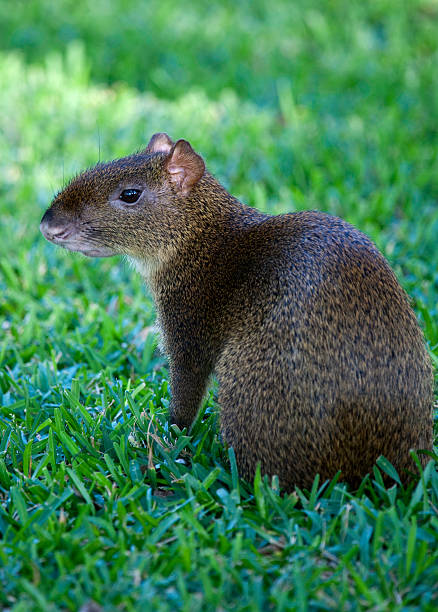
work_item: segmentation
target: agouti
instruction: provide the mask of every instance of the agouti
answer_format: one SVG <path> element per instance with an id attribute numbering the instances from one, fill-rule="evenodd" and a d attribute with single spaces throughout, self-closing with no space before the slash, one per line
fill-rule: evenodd
<path id="1" fill-rule="evenodd" d="M 241 476 L 251 479 L 260 461 L 262 474 L 277 474 L 285 490 L 310 486 L 317 472 L 324 481 L 341 470 L 343 479 L 355 486 L 373 467 L 378 457 L 383 454 L 405 479 L 408 470 L 415 470 L 409 449 L 431 449 L 433 428 L 432 405 L 433 389 L 432 370 L 422 334 L 406 296 L 383 256 L 366 236 L 342 219 L 315 211 L 269 216 L 239 202 L 205 169 L 204 161 L 184 139 L 174 143 L 165 133 L 155 134 L 144 151 L 107 163 L 101 163 L 76 177 L 57 195 L 41 221 L 41 231 L 48 240 L 67 249 L 95 257 L 123 254 L 132 259 L 149 285 L 155 300 L 164 346 L 169 358 L 171 393 L 170 419 L 180 427 L 190 428 L 200 406 L 211 372 L 218 378 L 221 431 L 225 441 L 234 447 Z"/>

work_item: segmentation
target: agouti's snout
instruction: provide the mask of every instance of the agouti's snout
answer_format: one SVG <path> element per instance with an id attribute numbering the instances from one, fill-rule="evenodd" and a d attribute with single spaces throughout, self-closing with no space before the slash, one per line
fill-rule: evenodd
<path id="1" fill-rule="evenodd" d="M 52 210 L 48 209 L 45 213 L 40 223 L 40 230 L 46 239 L 56 243 L 69 237 L 73 233 L 74 229 L 73 225 L 64 223 L 54 220 L 54 215 Z"/>

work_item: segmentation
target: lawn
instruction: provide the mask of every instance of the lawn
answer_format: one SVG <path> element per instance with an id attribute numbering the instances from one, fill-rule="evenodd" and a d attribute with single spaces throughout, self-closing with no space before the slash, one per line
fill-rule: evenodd
<path id="1" fill-rule="evenodd" d="M 86 2 L 35 0 L 0 3 L 0 606 L 12 612 L 77 610 L 92 600 L 105 611 L 298 610 L 434 611 L 438 609 L 438 471 L 433 461 L 411 487 L 383 486 L 382 472 L 393 473 L 383 461 L 356 492 L 339 482 L 315 482 L 312 490 L 280 495 L 277 482 L 239 480 L 233 453 L 220 442 L 215 387 L 211 389 L 190 436 L 168 425 L 168 375 L 165 357 L 157 350 L 153 303 L 139 276 L 120 258 L 93 260 L 55 248 L 39 234 L 38 223 L 55 192 L 74 174 L 98 161 L 125 155 L 143 146 L 154 132 L 167 131 L 173 138 L 186 137 L 228 189 L 245 202 L 272 213 L 316 208 L 340 215 L 368 234 L 385 254 L 409 295 L 438 371 L 438 1 L 343 0 L 249 1 L 219 3 L 124 0 Z"/>

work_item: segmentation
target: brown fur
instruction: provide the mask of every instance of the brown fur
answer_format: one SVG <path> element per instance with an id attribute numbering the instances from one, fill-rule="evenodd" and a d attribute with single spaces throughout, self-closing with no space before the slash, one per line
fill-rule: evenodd
<path id="1" fill-rule="evenodd" d="M 413 465 L 409 449 L 432 449 L 432 371 L 421 332 L 405 294 L 382 255 L 366 236 L 341 219 L 317 211 L 271 216 L 239 203 L 205 169 L 204 163 L 185 140 L 174 144 L 166 134 L 155 135 L 145 151 L 93 168 L 76 177 L 56 198 L 40 224 L 45 236 L 61 246 L 95 256 L 126 254 L 136 262 L 154 294 L 165 347 L 169 357 L 172 397 L 170 418 L 181 427 L 190 427 L 199 408 L 211 372 L 217 373 L 222 435 L 234 448 L 241 475 L 251 479 L 259 461 L 264 474 L 278 474 L 285 489 L 310 486 L 316 473 L 326 480 L 340 470 L 345 480 L 356 485 L 383 453 L 403 476 Z M 143 192 L 137 204 L 125 204 L 118 199 L 121 192 L 134 187 Z"/>

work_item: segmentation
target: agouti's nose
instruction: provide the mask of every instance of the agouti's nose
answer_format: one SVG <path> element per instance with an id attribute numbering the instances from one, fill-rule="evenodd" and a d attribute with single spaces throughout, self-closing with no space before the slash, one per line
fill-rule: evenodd
<path id="1" fill-rule="evenodd" d="M 69 237 L 73 231 L 71 227 L 70 228 L 60 227 L 48 227 L 48 224 L 41 222 L 40 229 L 44 236 L 49 240 L 54 240 L 65 239 Z"/>
<path id="2" fill-rule="evenodd" d="M 40 230 L 46 239 L 50 240 L 54 240 L 65 239 L 70 236 L 73 230 L 72 226 L 61 224 L 58 225 L 53 223 L 53 212 L 49 209 L 44 215 L 40 223 Z"/>

